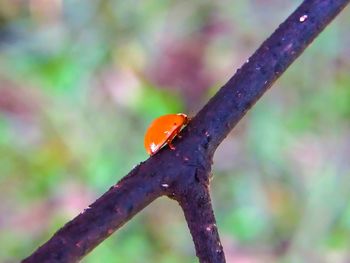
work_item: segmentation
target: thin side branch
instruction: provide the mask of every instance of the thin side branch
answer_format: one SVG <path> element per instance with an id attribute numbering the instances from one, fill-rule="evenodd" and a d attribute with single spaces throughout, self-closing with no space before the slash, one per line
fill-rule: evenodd
<path id="1" fill-rule="evenodd" d="M 193 177 L 188 178 L 194 178 L 194 181 L 188 180 L 186 181 L 186 185 L 178 185 L 176 190 L 176 198 L 183 210 L 190 231 L 195 245 L 197 256 L 202 263 L 225 263 L 225 258 L 223 248 L 219 236 L 210 196 L 209 189 L 209 174 L 205 170 L 196 169 Z"/>
<path id="2" fill-rule="evenodd" d="M 216 258 L 210 251 L 206 254 L 205 249 L 223 250 L 215 243 L 219 240 L 211 207 L 209 194 L 203 187 L 209 179 L 212 157 L 217 147 L 232 129 L 245 114 L 273 83 L 347 4 L 350 0 L 305 0 L 298 8 L 262 45 L 252 56 L 249 60 L 219 91 L 193 119 L 183 132 L 181 140 L 175 139 L 174 144 L 176 150 L 171 151 L 166 147 L 143 163 L 138 166 L 88 208 L 53 235 L 51 239 L 39 248 L 23 262 L 32 263 L 43 262 L 76 262 L 80 259 L 156 198 L 164 194 L 178 200 L 183 209 L 196 246 L 197 254 L 203 263 L 212 258 L 213 262 L 224 262 L 223 253 L 217 253 L 222 256 Z M 203 231 L 203 226 L 210 227 L 211 231 Z M 189 184 L 195 191 L 189 191 Z"/>

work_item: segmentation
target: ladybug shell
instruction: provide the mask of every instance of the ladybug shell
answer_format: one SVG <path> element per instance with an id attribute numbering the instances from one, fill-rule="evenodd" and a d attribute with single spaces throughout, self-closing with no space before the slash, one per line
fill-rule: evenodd
<path id="1" fill-rule="evenodd" d="M 152 155 L 156 153 L 162 146 L 173 139 L 179 132 L 184 125 L 186 125 L 188 120 L 187 115 L 181 113 L 177 114 L 169 114 L 161 116 L 155 119 L 150 125 L 147 130 L 145 134 L 144 141 L 144 145 L 146 150 L 148 154 Z"/>

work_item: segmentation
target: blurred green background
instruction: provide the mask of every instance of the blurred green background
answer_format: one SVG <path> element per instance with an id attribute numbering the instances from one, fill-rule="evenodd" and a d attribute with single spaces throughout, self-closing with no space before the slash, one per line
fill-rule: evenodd
<path id="1" fill-rule="evenodd" d="M 181 112 L 194 115 L 301 1 L 258 0 L 218 1 L 188 1 L 26 0 L 0 0 L 0 262 L 16 262 L 27 256 L 66 222 L 74 217 L 147 156 L 143 146 L 143 133 L 152 119 L 162 114 Z M 350 36 L 349 32 L 350 12 L 347 8 L 322 34 L 247 115 L 221 145 L 216 154 L 213 167 L 214 179 L 211 187 L 218 225 L 228 262 L 250 263 L 267 262 L 349 262 L 350 230 Z M 193 244 L 181 211 L 175 202 L 162 198 L 153 203 L 86 257 L 81 262 L 165 262 L 196 262 Z"/>

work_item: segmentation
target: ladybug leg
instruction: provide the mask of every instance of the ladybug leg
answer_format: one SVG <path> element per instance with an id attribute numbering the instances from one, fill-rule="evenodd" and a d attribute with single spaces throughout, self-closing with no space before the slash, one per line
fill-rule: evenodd
<path id="1" fill-rule="evenodd" d="M 175 146 L 173 146 L 172 141 L 176 135 L 177 134 L 175 131 L 167 141 L 167 143 L 169 147 L 171 150 L 175 150 Z"/>
<path id="2" fill-rule="evenodd" d="M 168 145 L 171 150 L 175 150 L 176 149 L 171 142 L 171 140 L 168 140 L 167 143 Z"/>
<path id="3" fill-rule="evenodd" d="M 171 150 L 175 150 L 176 149 L 174 145 L 173 147 L 172 141 L 176 136 L 180 136 L 178 134 L 181 128 L 179 128 L 174 131 L 173 132 L 169 138 L 168 137 L 167 143 L 169 147 Z"/>

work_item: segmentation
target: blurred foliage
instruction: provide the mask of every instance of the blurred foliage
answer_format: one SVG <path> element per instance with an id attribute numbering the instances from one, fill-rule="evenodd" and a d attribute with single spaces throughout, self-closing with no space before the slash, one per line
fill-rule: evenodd
<path id="1" fill-rule="evenodd" d="M 180 112 L 195 114 L 203 105 L 278 25 L 301 1 L 254 0 L 250 1 L 139 1 L 27 0 L 1 0 L 0 5 L 0 198 L 0 262 L 15 262 L 28 255 L 67 221 L 76 215 L 147 156 L 143 148 L 143 132 L 152 119 L 162 114 Z M 345 10 L 260 101 L 220 146 L 215 157 L 212 191 L 218 224 L 228 262 L 346 262 L 350 260 L 347 250 L 350 244 L 350 172 L 348 159 L 350 146 L 350 37 L 348 33 L 349 10 Z M 86 257 L 82 262 L 196 262 L 193 245 L 181 211 L 175 202 L 162 198 L 153 203 Z"/>

